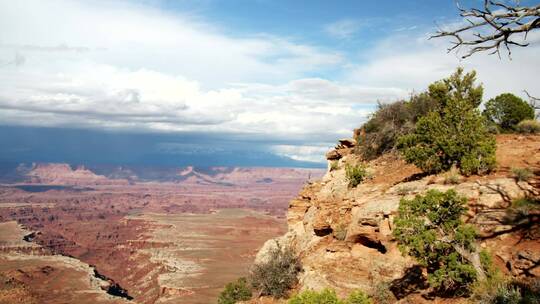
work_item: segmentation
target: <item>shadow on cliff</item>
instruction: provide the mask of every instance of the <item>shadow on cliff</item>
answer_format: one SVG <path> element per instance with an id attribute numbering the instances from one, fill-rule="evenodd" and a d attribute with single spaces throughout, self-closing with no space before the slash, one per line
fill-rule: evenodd
<path id="1" fill-rule="evenodd" d="M 398 279 L 393 280 L 390 284 L 390 289 L 391 291 L 397 299 L 401 299 L 411 294 L 416 293 L 427 288 L 428 288 L 428 283 L 426 278 L 423 273 L 421 266 L 416 265 L 406 269 L 404 276 Z"/>

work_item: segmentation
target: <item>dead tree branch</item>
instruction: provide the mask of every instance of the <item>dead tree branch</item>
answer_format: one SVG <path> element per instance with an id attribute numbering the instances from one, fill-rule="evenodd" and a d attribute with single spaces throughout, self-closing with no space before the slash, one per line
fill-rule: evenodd
<path id="1" fill-rule="evenodd" d="M 484 0 L 484 4 L 482 8 L 474 8 L 466 9 L 457 4 L 460 14 L 467 23 L 456 29 L 448 30 L 439 29 L 431 38 L 448 37 L 454 38 L 448 52 L 457 51 L 463 47 L 468 48 L 467 53 L 461 57 L 466 58 L 478 52 L 482 52 L 487 51 L 491 54 L 497 54 L 500 58 L 500 51 L 502 46 L 511 56 L 511 47 L 515 46 L 522 47 L 528 46 L 527 38 L 530 31 L 540 28 L 540 4 L 528 7 L 519 5 L 518 1 L 511 4 L 507 1 Z"/>

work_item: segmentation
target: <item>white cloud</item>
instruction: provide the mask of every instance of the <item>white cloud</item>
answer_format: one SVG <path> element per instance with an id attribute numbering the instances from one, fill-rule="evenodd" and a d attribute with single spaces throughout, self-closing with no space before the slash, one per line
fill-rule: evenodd
<path id="1" fill-rule="evenodd" d="M 540 64 L 540 45 L 537 43 L 525 48 L 513 47 L 512 56 L 510 60 L 502 50 L 501 58 L 485 53 L 479 53 L 462 61 L 459 53 L 447 53 L 446 49 L 450 46 L 450 42 L 444 39 L 428 40 L 428 35 L 422 35 L 414 37 L 403 35 L 395 35 L 384 39 L 365 56 L 371 59 L 351 69 L 347 77 L 347 81 L 370 87 L 376 86 L 383 87 L 393 86 L 412 91 L 424 91 L 430 83 L 448 76 L 460 65 L 467 70 L 477 70 L 477 80 L 484 84 L 484 100 L 493 97 L 501 93 L 508 92 L 524 96 L 523 90 L 538 92 L 537 80 L 540 76 L 538 68 Z M 530 33 L 529 41 L 537 41 L 540 33 Z"/>
<path id="2" fill-rule="evenodd" d="M 325 151 L 336 138 L 351 136 L 351 130 L 363 122 L 376 101 L 391 101 L 408 96 L 413 90 L 420 91 L 433 81 L 447 76 L 459 65 L 476 69 L 489 97 L 505 91 L 519 93 L 524 89 L 535 95 L 540 95 L 536 83 L 540 62 L 538 45 L 515 51 L 512 61 L 482 54 L 463 61 L 453 54 L 446 54 L 447 40 L 427 41 L 426 36 L 396 35 L 382 40 L 358 60 L 350 60 L 343 71 L 341 65 L 345 60 L 341 52 L 262 33 L 239 37 L 226 34 L 217 26 L 188 15 L 175 15 L 144 6 L 124 2 L 38 1 L 0 2 L 0 121 L 4 124 L 18 124 L 44 126 L 72 126 L 88 128 L 216 133 L 223 132 L 278 142 L 273 149 L 275 153 L 301 160 L 321 160 Z M 362 26 L 353 20 L 342 20 L 326 27 L 327 32 L 338 38 L 351 38 Z M 329 66 L 347 75 L 339 81 L 312 76 Z"/>
<path id="3" fill-rule="evenodd" d="M 324 31 L 331 36 L 340 39 L 348 39 L 354 36 L 361 28 L 361 23 L 356 20 L 348 19 L 342 19 L 344 20 L 339 20 L 335 22 L 325 25 Z"/>
<path id="4" fill-rule="evenodd" d="M 325 162 L 325 154 L 333 145 L 314 145 L 316 146 L 308 145 L 303 146 L 295 145 L 278 145 L 274 147 L 274 152 L 279 155 L 285 156 L 295 160 L 303 161 L 316 162 Z"/>
<path id="5" fill-rule="evenodd" d="M 256 34 L 245 37 L 231 37 L 221 32 L 217 27 L 196 19 L 192 16 L 175 15 L 144 6 L 139 6 L 125 2 L 91 2 L 54 0 L 44 1 L 0 2 L 0 48 L 2 57 L 11 57 L 14 51 L 20 52 L 27 57 L 27 65 L 49 67 L 49 70 L 63 71 L 69 66 L 77 65 L 82 61 L 113 65 L 132 70 L 147 69 L 175 75 L 179 74 L 187 78 L 203 83 L 205 87 L 220 87 L 228 82 L 257 81 L 273 82 L 277 79 L 290 80 L 321 67 L 338 64 L 342 59 L 338 52 L 326 50 L 266 34 Z M 85 52 L 59 52 L 70 49 L 89 50 Z"/>

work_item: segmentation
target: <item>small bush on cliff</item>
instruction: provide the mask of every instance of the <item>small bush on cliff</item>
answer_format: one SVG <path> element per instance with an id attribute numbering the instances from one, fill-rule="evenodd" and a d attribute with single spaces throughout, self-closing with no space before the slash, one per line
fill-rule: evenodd
<path id="1" fill-rule="evenodd" d="M 393 303 L 395 302 L 395 298 L 391 290 L 390 289 L 390 283 L 386 282 L 380 282 L 373 288 L 372 295 L 373 300 L 378 304 L 388 304 Z"/>
<path id="2" fill-rule="evenodd" d="M 377 110 L 372 114 L 370 118 L 362 127 L 359 133 L 355 134 L 355 138 L 358 144 L 355 152 L 367 159 L 372 159 L 396 148 L 397 139 L 401 136 L 410 133 L 414 128 L 415 124 L 419 118 L 438 108 L 439 102 L 432 93 L 429 91 L 412 96 L 408 101 L 399 101 L 389 104 L 379 104 Z"/>
<path id="3" fill-rule="evenodd" d="M 252 295 L 252 291 L 248 285 L 246 278 L 240 278 L 236 281 L 227 284 L 224 289 L 220 294 L 218 298 L 218 304 L 234 304 L 239 301 L 245 301 L 250 299 Z"/>
<path id="4" fill-rule="evenodd" d="M 308 290 L 293 296 L 288 302 L 288 304 L 371 304 L 373 303 L 369 297 L 366 294 L 359 290 L 352 292 L 346 300 L 339 299 L 335 291 L 331 289 L 325 289 L 319 292 Z"/>
<path id="5" fill-rule="evenodd" d="M 440 87 L 441 97 L 441 110 L 433 111 L 418 120 L 414 131 L 409 134 L 400 137 L 398 145 L 406 161 L 414 164 L 425 172 L 430 173 L 436 173 L 449 170 L 452 166 L 456 166 L 463 175 L 481 174 L 491 171 L 495 166 L 495 139 L 488 131 L 485 120 L 480 114 L 476 106 L 481 102 L 482 86 L 474 86 L 474 72 L 463 75 L 459 68 L 456 73 L 449 78 L 454 85 L 447 85 L 448 79 L 434 84 L 432 86 Z"/>
<path id="6" fill-rule="evenodd" d="M 540 122 L 536 120 L 532 119 L 530 120 L 524 120 L 519 123 L 516 127 L 516 129 L 519 133 L 528 134 L 535 134 L 540 133 Z"/>
<path id="7" fill-rule="evenodd" d="M 517 167 L 511 169 L 512 173 L 517 181 L 528 181 L 534 174 L 531 169 L 525 168 L 517 168 Z"/>
<path id="8" fill-rule="evenodd" d="M 518 123 L 526 119 L 534 119 L 534 109 L 526 102 L 520 98 L 510 93 L 504 93 L 488 101 L 485 105 L 485 109 L 483 114 L 489 122 L 495 123 L 502 131 L 514 131 L 516 128 Z"/>
<path id="9" fill-rule="evenodd" d="M 253 286 L 259 293 L 259 295 L 269 295 L 278 298 L 286 296 L 287 292 L 297 281 L 297 275 L 301 268 L 300 262 L 294 251 L 289 247 L 283 247 L 276 242 L 276 246 L 270 249 L 267 259 L 263 262 L 254 265 L 251 271 L 251 281 Z"/>
<path id="10" fill-rule="evenodd" d="M 373 303 L 371 299 L 363 292 L 359 290 L 355 290 L 357 291 L 353 291 L 348 297 L 346 301 L 345 299 L 345 304 L 371 304 Z"/>
<path id="11" fill-rule="evenodd" d="M 307 290 L 294 296 L 289 299 L 288 304 L 344 304 L 343 301 L 338 298 L 334 290 L 329 289 L 325 289 L 320 292 L 313 291 L 311 290 Z"/>
<path id="12" fill-rule="evenodd" d="M 361 165 L 346 165 L 345 169 L 346 171 L 346 178 L 349 184 L 350 185 L 348 186 L 353 188 L 360 184 L 368 177 L 368 173 L 366 168 L 365 165 L 359 164 Z"/>
<path id="13" fill-rule="evenodd" d="M 540 303 L 540 280 L 537 279 L 532 281 L 526 282 L 514 281 L 502 278 L 499 282 L 494 282 L 490 285 L 484 285 L 485 289 L 478 292 L 480 293 L 474 294 L 471 298 L 471 302 L 479 304 L 535 304 Z"/>
<path id="14" fill-rule="evenodd" d="M 398 215 L 394 221 L 395 228 L 393 234 L 396 239 L 403 254 L 407 254 L 415 258 L 423 266 L 427 268 L 429 284 L 438 292 L 451 294 L 460 293 L 469 293 L 471 284 L 479 277 L 485 279 L 485 272 L 480 257 L 475 248 L 475 232 L 473 228 L 462 223 L 461 217 L 466 210 L 465 206 L 466 198 L 460 196 L 453 190 L 442 192 L 435 190 L 429 190 L 425 196 L 417 195 L 413 200 L 401 199 L 398 211 Z"/>

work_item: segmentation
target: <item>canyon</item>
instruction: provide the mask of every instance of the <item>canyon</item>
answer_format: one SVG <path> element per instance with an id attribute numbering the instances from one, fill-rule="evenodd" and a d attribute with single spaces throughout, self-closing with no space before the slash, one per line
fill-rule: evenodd
<path id="1" fill-rule="evenodd" d="M 286 232 L 286 212 L 289 201 L 309 179 L 318 179 L 325 171 L 316 169 L 276 168 L 236 168 L 224 167 L 202 168 L 139 168 L 39 163 L 4 166 L 0 193 L 0 302 L 15 303 L 58 303 L 58 301 L 84 303 L 120 303 L 131 301 L 138 303 L 212 303 L 226 282 L 246 274 L 258 250 L 266 240 Z"/>

